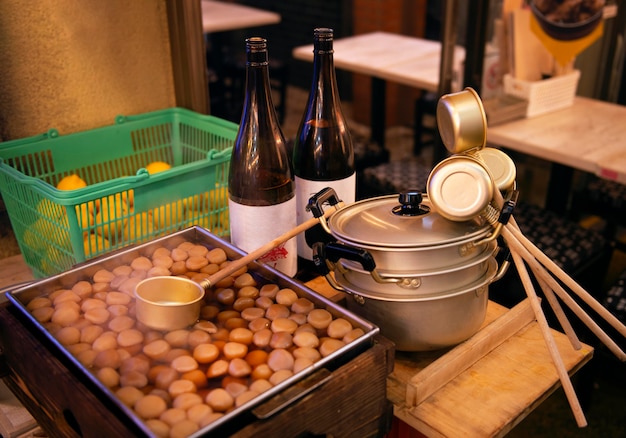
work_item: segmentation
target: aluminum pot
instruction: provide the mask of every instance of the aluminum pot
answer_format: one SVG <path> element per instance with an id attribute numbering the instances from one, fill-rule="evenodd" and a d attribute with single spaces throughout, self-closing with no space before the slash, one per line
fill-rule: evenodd
<path id="1" fill-rule="evenodd" d="M 309 200 L 309 208 L 320 221 L 333 240 L 350 245 L 364 251 L 371 256 L 375 265 L 372 275 L 403 276 L 410 276 L 416 273 L 432 272 L 456 266 L 467 266 L 484 255 L 493 241 L 492 228 L 485 220 L 479 217 L 464 221 L 450 221 L 433 210 L 427 196 L 417 191 L 362 200 L 339 209 L 326 220 L 323 220 L 322 204 L 330 197 L 337 196 L 330 190 L 320 192 Z M 353 261 L 345 264 L 357 268 L 364 263 Z"/>
<path id="2" fill-rule="evenodd" d="M 488 285 L 502 276 L 506 268 L 505 263 L 499 269 L 495 257 L 495 236 L 491 227 L 480 218 L 464 221 L 451 221 L 433 211 L 427 199 L 418 192 L 408 192 L 398 196 L 387 196 L 363 200 L 340 209 L 329 217 L 326 229 L 335 240 L 315 243 L 313 247 L 314 261 L 333 287 L 349 293 L 348 308 L 379 326 L 382 334 L 394 341 L 399 351 L 422 351 L 442 348 L 458 344 L 476 333 L 484 320 L 488 299 Z M 428 286 L 423 292 L 418 288 L 410 289 L 410 280 L 418 278 Z M 313 196 L 309 205 L 315 216 L 320 217 L 320 205 Z M 327 197 L 328 193 L 319 193 L 321 199 Z"/>
<path id="3" fill-rule="evenodd" d="M 480 278 L 464 287 L 429 296 L 409 295 L 403 297 L 396 295 L 364 291 L 348 283 L 340 272 L 335 272 L 336 282 L 350 295 L 347 299 L 347 308 L 378 326 L 384 336 L 393 341 L 398 351 L 426 351 L 446 348 L 460 343 L 468 339 L 479 330 L 485 319 L 488 302 L 488 285 L 500 276 L 495 258 L 489 258 L 487 271 Z"/>
<path id="4" fill-rule="evenodd" d="M 495 241 L 487 245 L 484 251 L 465 263 L 439 269 L 435 271 L 416 271 L 399 276 L 379 271 L 382 282 L 363 266 L 355 267 L 351 261 L 341 260 L 335 266 L 335 272 L 340 271 L 347 283 L 359 290 L 372 291 L 379 293 L 404 296 L 409 295 L 426 297 L 427 296 L 438 295 L 445 291 L 456 289 L 472 283 L 484 276 L 497 249 L 497 245 Z M 330 243 L 325 246 L 325 258 L 332 258 L 332 251 L 341 244 Z"/>

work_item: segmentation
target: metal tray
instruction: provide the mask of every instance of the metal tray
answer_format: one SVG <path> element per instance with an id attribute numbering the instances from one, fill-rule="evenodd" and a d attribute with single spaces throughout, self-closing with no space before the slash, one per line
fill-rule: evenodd
<path id="1" fill-rule="evenodd" d="M 134 412 L 118 399 L 114 392 L 104 385 L 39 322 L 34 318 L 26 306 L 34 298 L 46 295 L 61 288 L 70 287 L 79 281 L 90 279 L 98 269 L 112 269 L 141 255 L 149 254 L 158 247 L 163 246 L 172 248 L 184 241 L 202 244 L 210 248 L 223 248 L 230 260 L 239 258 L 245 253 L 219 237 L 200 227 L 192 227 L 143 244 L 124 249 L 99 257 L 60 274 L 15 289 L 6 293 L 8 299 L 28 321 L 34 330 L 45 338 L 47 344 L 69 363 L 73 371 L 86 378 L 92 388 L 103 395 L 113 407 L 127 416 L 128 421 L 146 436 L 154 436 L 143 421 Z M 307 368 L 297 373 L 253 399 L 230 411 L 222 417 L 190 436 L 194 437 L 232 427 L 235 418 L 247 416 L 252 412 L 257 419 L 267 418 L 283 406 L 272 410 L 259 406 L 277 395 L 283 393 L 278 399 L 284 399 L 284 394 L 290 392 L 285 407 L 324 382 L 320 382 L 292 397 L 293 388 L 303 385 L 305 378 L 322 369 L 331 370 L 346 363 L 373 344 L 373 338 L 380 333 L 378 327 L 317 293 L 301 283 L 262 263 L 254 262 L 248 265 L 248 269 L 260 285 L 270 282 L 278 284 L 281 288 L 288 287 L 292 289 L 301 297 L 306 297 L 314 303 L 316 308 L 324 308 L 336 317 L 341 317 L 350 321 L 355 328 L 361 328 L 365 334 Z"/>

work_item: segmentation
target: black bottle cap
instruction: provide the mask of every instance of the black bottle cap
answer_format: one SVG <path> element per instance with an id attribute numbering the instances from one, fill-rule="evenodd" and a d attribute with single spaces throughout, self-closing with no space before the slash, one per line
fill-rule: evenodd
<path id="1" fill-rule="evenodd" d="M 315 28 L 314 31 L 314 53 L 333 53 L 333 42 L 334 34 L 333 29 L 329 28 Z"/>
<path id="2" fill-rule="evenodd" d="M 257 37 L 251 37 L 246 39 L 246 43 L 247 63 L 250 65 L 257 65 L 268 64 L 268 60 L 267 41 L 265 38 Z"/>

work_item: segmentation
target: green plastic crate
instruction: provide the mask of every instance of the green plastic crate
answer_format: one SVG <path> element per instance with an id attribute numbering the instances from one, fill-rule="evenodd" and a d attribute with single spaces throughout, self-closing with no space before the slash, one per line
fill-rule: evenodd
<path id="1" fill-rule="evenodd" d="M 194 225 L 202 226 L 221 236 L 229 233 L 227 185 L 229 161 L 238 126 L 231 122 L 179 108 L 174 108 L 133 116 L 117 116 L 113 125 L 83 132 L 61 135 L 54 129 L 38 136 L 0 143 L 0 190 L 22 254 L 37 278 L 62 272 L 81 262 L 110 251 L 138 243 Z M 66 191 L 55 189 L 62 178 L 75 173 L 87 183 L 87 187 Z M 145 168 L 150 162 L 162 161 L 171 165 L 171 169 L 150 175 Z"/>

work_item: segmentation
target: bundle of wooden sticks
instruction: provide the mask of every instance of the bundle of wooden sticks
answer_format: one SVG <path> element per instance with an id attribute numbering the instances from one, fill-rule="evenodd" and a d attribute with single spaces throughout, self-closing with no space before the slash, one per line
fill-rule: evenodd
<path id="1" fill-rule="evenodd" d="M 508 205 L 509 212 L 514 212 L 514 201 L 509 200 L 505 201 L 503 195 L 496 189 L 496 196 L 489 208 L 492 214 L 486 216 L 494 226 L 498 227 L 510 251 L 512 258 L 532 307 L 572 411 L 579 427 L 587 426 L 587 422 L 553 337 L 529 272 L 529 268 L 574 349 L 581 349 L 581 344 L 561 306 L 562 301 L 622 362 L 626 362 L 626 355 L 620 348 L 568 292 L 566 287 L 577 296 L 595 312 L 626 338 L 626 326 L 622 323 L 591 295 L 530 241 L 525 237 L 516 223 L 513 214 L 499 214 L 499 220 L 494 220 L 494 213 L 506 211 Z"/>

